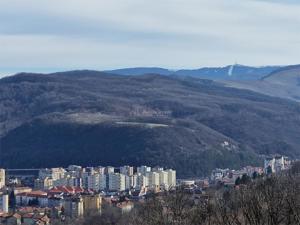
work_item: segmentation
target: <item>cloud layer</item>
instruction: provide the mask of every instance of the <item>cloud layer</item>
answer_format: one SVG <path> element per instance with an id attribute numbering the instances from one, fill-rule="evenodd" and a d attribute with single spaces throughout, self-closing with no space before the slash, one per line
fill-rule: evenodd
<path id="1" fill-rule="evenodd" d="M 96 0 L 5 0 L 0 2 L 0 74 L 23 71 L 39 71 L 43 72 L 59 70 L 78 69 L 105 69 L 138 66 L 158 66 L 172 68 L 194 68 L 204 66 L 214 66 L 230 64 L 234 62 L 251 65 L 281 64 L 294 64 L 299 63 L 300 41 L 300 6 L 297 1 L 221 0 Z"/>

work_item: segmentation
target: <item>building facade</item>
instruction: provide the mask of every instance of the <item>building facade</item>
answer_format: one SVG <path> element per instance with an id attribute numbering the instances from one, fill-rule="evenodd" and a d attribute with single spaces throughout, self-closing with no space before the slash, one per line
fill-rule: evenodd
<path id="1" fill-rule="evenodd" d="M 0 168 L 0 189 L 2 189 L 5 185 L 5 170 Z"/>
<path id="2" fill-rule="evenodd" d="M 6 193 L 0 193 L 0 212 L 8 213 L 9 211 L 9 195 Z"/>
<path id="3" fill-rule="evenodd" d="M 125 179 L 125 175 L 117 173 L 110 173 L 109 175 L 108 173 L 109 186 L 109 190 L 112 191 L 124 191 L 126 186 L 125 181 L 126 183 Z"/>

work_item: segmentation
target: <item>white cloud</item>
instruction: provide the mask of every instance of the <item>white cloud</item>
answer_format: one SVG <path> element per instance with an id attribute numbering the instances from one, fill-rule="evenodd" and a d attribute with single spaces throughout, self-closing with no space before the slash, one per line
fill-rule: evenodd
<path id="1" fill-rule="evenodd" d="M 282 0 L 280 4 L 269 1 L 242 0 L 109 0 L 4 0 L 0 2 L 0 71 L 14 71 L 38 68 L 50 68 L 73 69 L 79 68 L 100 69 L 135 66 L 162 66 L 171 68 L 211 66 L 230 64 L 236 60 L 241 63 L 253 65 L 272 64 L 289 64 L 298 63 L 300 48 L 300 13 L 300 4 L 287 4 Z"/>

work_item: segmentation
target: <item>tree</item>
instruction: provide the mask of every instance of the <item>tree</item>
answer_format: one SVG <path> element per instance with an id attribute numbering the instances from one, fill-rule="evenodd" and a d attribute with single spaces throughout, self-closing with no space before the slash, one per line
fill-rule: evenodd
<path id="1" fill-rule="evenodd" d="M 273 167 L 269 166 L 267 168 L 267 175 L 271 175 L 273 172 L 272 168 Z"/>
<path id="2" fill-rule="evenodd" d="M 240 182 L 242 183 L 240 184 L 247 184 L 251 182 L 251 178 L 246 174 L 243 174 Z"/>
<path id="3" fill-rule="evenodd" d="M 237 178 L 235 181 L 235 185 L 237 186 L 241 184 L 241 179 L 242 178 L 238 177 Z"/>
<path id="4" fill-rule="evenodd" d="M 257 179 L 259 176 L 259 174 L 255 171 L 254 173 L 253 171 L 252 178 L 253 180 Z"/>

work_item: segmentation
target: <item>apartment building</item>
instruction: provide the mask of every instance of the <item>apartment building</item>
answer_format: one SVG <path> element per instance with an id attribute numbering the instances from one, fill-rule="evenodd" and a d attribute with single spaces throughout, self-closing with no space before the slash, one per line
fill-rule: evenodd
<path id="1" fill-rule="evenodd" d="M 9 195 L 6 193 L 0 193 L 0 212 L 7 213 L 9 212 Z"/>
<path id="2" fill-rule="evenodd" d="M 0 169 L 0 189 L 2 189 L 5 185 L 5 170 L 4 169 Z"/>
<path id="3" fill-rule="evenodd" d="M 132 176 L 134 172 L 134 168 L 130 166 L 126 165 L 128 166 L 124 166 L 120 167 L 120 173 L 128 176 Z"/>
<path id="4" fill-rule="evenodd" d="M 126 186 L 125 179 L 125 175 L 118 173 L 111 173 L 109 174 L 108 175 L 109 190 L 111 191 L 124 191 Z"/>

